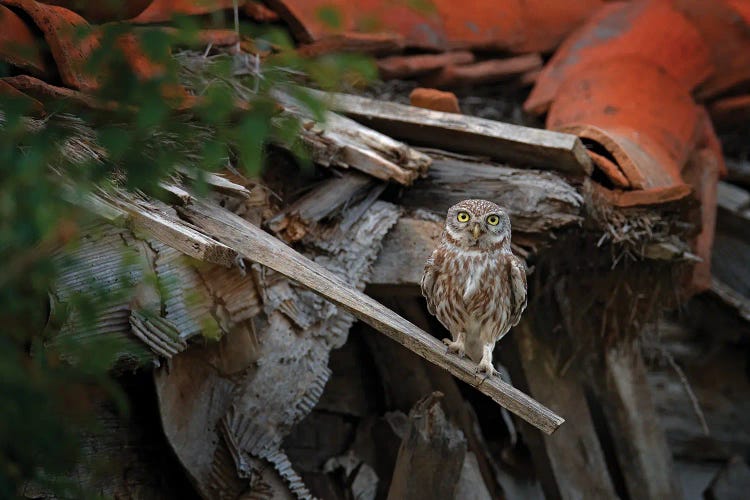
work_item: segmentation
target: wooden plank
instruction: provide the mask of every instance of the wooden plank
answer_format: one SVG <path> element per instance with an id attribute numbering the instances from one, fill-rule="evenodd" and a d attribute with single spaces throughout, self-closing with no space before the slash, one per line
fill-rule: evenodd
<path id="1" fill-rule="evenodd" d="M 440 405 L 441 394 L 437 392 L 429 395 L 416 403 L 409 414 L 409 424 L 400 446 L 388 495 L 388 500 L 417 499 L 452 500 L 456 498 L 456 491 L 466 453 L 466 442 L 462 432 L 448 421 Z"/>
<path id="2" fill-rule="evenodd" d="M 501 206 L 508 212 L 514 232 L 535 233 L 546 233 L 553 229 L 582 222 L 581 212 L 584 200 L 577 190 L 555 172 L 514 168 L 485 162 L 467 161 L 445 156 L 433 155 L 433 162 L 425 180 L 417 184 L 401 201 L 404 206 L 412 208 L 422 208 L 438 214 L 442 218 L 450 206 L 462 200 L 475 198 L 491 200 Z"/>
<path id="3" fill-rule="evenodd" d="M 268 227 L 277 234 L 283 232 L 284 239 L 288 241 L 296 241 L 300 239 L 306 234 L 309 225 L 320 221 L 346 205 L 352 204 L 356 199 L 357 195 L 365 193 L 375 180 L 357 172 L 348 172 L 341 176 L 328 179 L 322 182 L 296 201 L 278 213 L 268 221 Z"/>
<path id="4" fill-rule="evenodd" d="M 589 175 L 594 169 L 581 141 L 573 135 L 520 126 L 474 117 L 452 114 L 346 94 L 309 91 L 329 103 L 333 110 L 349 115 L 366 125 L 394 137 L 421 145 L 465 153 L 489 156 L 500 161 L 511 162 L 520 166 L 555 170 L 578 176 Z"/>
<path id="5" fill-rule="evenodd" d="M 284 105 L 284 112 L 302 120 L 304 125 L 300 131 L 300 138 L 310 150 L 312 159 L 321 165 L 355 169 L 378 179 L 409 185 L 426 172 L 431 162 L 430 157 L 415 149 L 386 135 L 344 116 L 331 112 L 326 112 L 324 123 L 316 122 L 309 110 L 294 97 L 281 91 L 273 94 Z M 300 91 L 309 93 L 318 91 L 303 89 Z M 312 98 L 318 98 L 320 94 L 315 94 Z"/>
<path id="6" fill-rule="evenodd" d="M 546 433 L 552 433 L 564 422 L 563 418 L 503 381 L 498 377 L 487 378 L 477 374 L 472 363 L 464 359 L 446 355 L 445 348 L 441 342 L 366 295 L 354 289 L 334 275 L 247 221 L 223 209 L 196 200 L 191 204 L 179 208 L 180 213 L 191 222 L 238 252 L 244 257 L 268 267 L 302 284 L 353 314 L 358 318 L 429 361 L 449 371 L 455 376 L 484 393 L 501 405 Z"/>
<path id="7" fill-rule="evenodd" d="M 673 472 L 672 456 L 654 406 L 646 377 L 646 369 L 640 352 L 636 345 L 625 345 L 606 349 L 600 364 L 592 367 L 594 388 L 596 392 L 596 401 L 600 403 L 613 439 L 618 462 L 631 498 L 650 499 L 681 498 L 681 492 Z"/>
<path id="8" fill-rule="evenodd" d="M 523 382 L 523 386 L 533 395 L 546 401 L 557 412 L 564 413 L 570 421 L 575 421 L 575 425 L 568 425 L 551 436 L 543 436 L 536 433 L 524 432 L 524 439 L 530 449 L 536 473 L 548 498 L 576 499 L 581 498 L 613 499 L 617 498 L 607 467 L 602 448 L 593 423 L 583 386 L 576 378 L 576 370 L 572 369 L 565 373 L 560 373 L 557 355 L 561 349 L 552 342 L 560 342 L 559 338 L 554 340 L 546 336 L 543 341 L 533 330 L 529 317 L 536 316 L 529 310 L 527 315 L 515 329 L 510 343 L 515 355 L 509 366 L 515 383 Z M 522 432 L 529 427 L 521 427 Z"/>
<path id="9" fill-rule="evenodd" d="M 425 263 L 436 246 L 436 242 L 442 230 L 442 224 L 436 222 L 406 217 L 402 217 L 386 236 L 383 242 L 383 247 L 373 267 L 372 276 L 369 282 L 368 286 L 392 285 L 418 287 L 421 279 Z"/>
<path id="10" fill-rule="evenodd" d="M 124 197 L 108 196 L 105 200 L 128 214 L 128 221 L 134 231 L 143 233 L 187 255 L 196 259 L 221 265 L 225 267 L 231 267 L 236 264 L 238 256 L 236 252 L 225 245 L 210 238 L 181 221 L 177 217 L 150 205 L 133 203 Z"/>

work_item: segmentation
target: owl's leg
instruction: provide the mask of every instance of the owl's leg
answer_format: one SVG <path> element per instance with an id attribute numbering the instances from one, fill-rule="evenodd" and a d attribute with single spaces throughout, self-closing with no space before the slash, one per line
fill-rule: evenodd
<path id="1" fill-rule="evenodd" d="M 447 351 L 451 353 L 457 354 L 461 359 L 465 354 L 465 332 L 459 331 L 457 335 L 455 340 L 453 340 L 446 338 L 442 340 L 447 346 Z"/>
<path id="2" fill-rule="evenodd" d="M 483 355 L 478 365 L 477 366 L 476 371 L 479 373 L 483 372 L 490 376 L 497 374 L 497 371 L 494 367 L 492 361 L 494 346 L 494 342 L 490 343 L 485 343 L 483 346 Z"/>

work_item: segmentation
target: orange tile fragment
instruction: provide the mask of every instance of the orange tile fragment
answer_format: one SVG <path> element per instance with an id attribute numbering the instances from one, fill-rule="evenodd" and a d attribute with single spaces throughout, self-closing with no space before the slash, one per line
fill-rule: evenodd
<path id="1" fill-rule="evenodd" d="M 381 0 L 269 0 L 265 2 L 285 21 L 298 41 L 310 43 L 341 32 L 354 32 L 374 34 L 387 34 L 401 36 L 408 46 L 430 49 L 442 49 L 447 46 L 441 20 L 437 12 L 430 10 L 423 11 L 412 7 L 406 2 L 385 2 Z M 326 18 L 338 20 L 338 26 L 327 23 Z"/>
<path id="2" fill-rule="evenodd" d="M 436 74 L 425 77 L 421 83 L 428 86 L 441 88 L 492 83 L 505 80 L 509 78 L 523 74 L 529 71 L 537 70 L 542 67 L 542 60 L 539 54 L 534 53 L 503 59 L 496 59 L 465 65 L 448 65 Z"/>
<path id="3" fill-rule="evenodd" d="M 435 89 L 417 87 L 409 95 L 411 105 L 426 109 L 451 113 L 460 113 L 459 103 L 455 94 L 451 92 L 446 92 Z"/>
<path id="4" fill-rule="evenodd" d="M 41 44 L 29 27 L 16 13 L 0 4 L 0 59 L 12 65 L 37 75 L 42 75 L 47 71 L 40 46 Z"/>
<path id="5" fill-rule="evenodd" d="M 429 72 L 437 70 L 450 65 L 460 65 L 472 63 L 475 59 L 473 53 L 466 51 L 454 51 L 435 54 L 425 54 L 402 56 L 393 56 L 381 59 L 377 63 L 378 68 L 381 78 L 385 79 L 404 78 L 408 78 Z"/>
<path id="6" fill-rule="evenodd" d="M 244 13 L 249 17 L 258 22 L 276 22 L 280 20 L 279 14 L 265 6 L 263 3 L 253 0 L 248 0 L 245 4 L 243 8 Z"/>
<path id="7" fill-rule="evenodd" d="M 148 7 L 130 21 L 137 23 L 151 23 L 168 21 L 176 15 L 197 15 L 204 14 L 233 7 L 233 0 L 153 0 Z M 239 5 L 245 2 L 238 0 Z"/>
<path id="8" fill-rule="evenodd" d="M 4 4 L 21 10 L 30 17 L 43 34 L 57 66 L 58 71 L 64 84 L 74 88 L 86 91 L 91 91 L 98 88 L 98 80 L 97 76 L 86 71 L 85 66 L 87 61 L 98 44 L 97 38 L 93 33 L 82 34 L 89 26 L 84 18 L 70 10 L 57 6 L 44 4 L 31 0 L 3 0 Z"/>
<path id="9" fill-rule="evenodd" d="M 639 56 L 671 75 L 689 92 L 712 73 L 711 53 L 700 32 L 686 16 L 668 2 L 660 0 L 639 1 L 608 3 L 601 9 L 583 26 L 568 37 L 542 71 L 535 86 L 524 105 L 524 109 L 528 112 L 539 114 L 546 112 L 558 91 L 559 87 L 577 67 L 624 56 Z"/>
<path id="10" fill-rule="evenodd" d="M 633 188 L 642 189 L 669 187 L 682 184 L 680 172 L 693 149 L 699 126 L 699 112 L 690 95 L 683 85 L 649 61 L 634 55 L 595 63 L 574 69 L 560 88 L 547 116 L 547 128 L 574 133 L 605 148 L 615 160 Z"/>
<path id="11" fill-rule="evenodd" d="M 65 0 L 42 0 L 41 3 L 60 6 L 75 12 L 90 22 L 95 23 L 100 23 L 110 21 L 129 19 L 138 15 L 150 4 L 152 0 L 125 0 L 119 1 L 107 0 L 97 1 Z"/>

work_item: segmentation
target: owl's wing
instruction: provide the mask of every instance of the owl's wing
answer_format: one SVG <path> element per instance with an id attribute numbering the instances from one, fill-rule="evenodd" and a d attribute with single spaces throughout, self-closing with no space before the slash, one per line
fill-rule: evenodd
<path id="1" fill-rule="evenodd" d="M 434 291 L 434 287 L 436 276 L 435 264 L 434 263 L 435 253 L 433 252 L 426 262 L 420 284 L 422 293 L 426 300 L 429 313 L 435 315 Z"/>
<path id="2" fill-rule="evenodd" d="M 520 320 L 521 316 L 527 305 L 527 288 L 526 269 L 524 261 L 513 254 L 509 260 L 509 278 L 511 301 L 511 326 L 517 325 Z"/>

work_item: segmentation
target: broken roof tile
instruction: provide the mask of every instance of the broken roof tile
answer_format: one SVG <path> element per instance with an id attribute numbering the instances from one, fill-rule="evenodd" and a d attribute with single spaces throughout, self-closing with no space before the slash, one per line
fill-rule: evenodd
<path id="1" fill-rule="evenodd" d="M 585 25 L 568 37 L 542 71 L 533 90 L 523 106 L 526 111 L 541 114 L 547 111 L 561 84 L 576 67 L 623 56 L 637 55 L 649 61 L 668 73 L 690 91 L 709 76 L 713 69 L 711 53 L 699 31 L 678 9 L 663 1 L 640 0 L 642 1 L 607 3 Z"/>
<path id="2" fill-rule="evenodd" d="M 132 18 L 138 15 L 150 4 L 152 0 L 138 0 L 116 1 L 109 0 L 90 2 L 86 2 L 79 0 L 42 0 L 42 3 L 60 6 L 75 12 L 90 22 L 95 23 L 128 19 Z"/>
<path id="3" fill-rule="evenodd" d="M 446 41 L 441 19 L 434 10 L 412 8 L 407 3 L 385 2 L 378 0 L 268 0 L 268 4 L 289 26 L 295 36 L 300 42 L 309 43 L 323 39 L 331 35 L 343 32 L 380 33 L 394 34 L 403 37 L 407 45 L 413 47 L 436 49 L 446 48 Z"/>
<path id="4" fill-rule="evenodd" d="M 453 51 L 436 54 L 425 54 L 392 56 L 378 60 L 377 64 L 380 75 L 382 79 L 408 78 L 437 70 L 449 65 L 469 64 L 474 62 L 474 56 L 472 52 L 466 51 Z"/>
<path id="5" fill-rule="evenodd" d="M 684 184 L 680 172 L 693 149 L 699 128 L 699 111 L 685 88 L 676 80 L 645 59 L 629 56 L 575 68 L 561 86 L 547 118 L 547 128 L 574 133 L 606 150 L 616 162 L 632 187 L 636 189 L 666 188 Z M 612 176 L 613 183 L 617 182 L 617 176 Z"/>
<path id="6" fill-rule="evenodd" d="M 0 5 L 0 59 L 12 65 L 37 75 L 42 75 L 47 71 L 39 42 L 30 28 L 17 14 L 7 7 Z"/>
<path id="7" fill-rule="evenodd" d="M 195 15 L 204 14 L 230 8 L 234 5 L 234 0 L 153 0 L 148 7 L 130 21 L 137 23 L 151 23 L 169 21 L 176 15 Z M 238 4 L 243 4 L 243 0 L 238 0 Z"/>
<path id="8" fill-rule="evenodd" d="M 422 108 L 437 111 L 452 113 L 461 113 L 459 106 L 458 100 L 455 94 L 451 92 L 446 92 L 435 89 L 418 87 L 411 92 L 409 97 L 411 105 Z"/>
<path id="9" fill-rule="evenodd" d="M 42 32 L 54 59 L 61 78 L 64 84 L 73 88 L 85 91 L 90 91 L 98 88 L 98 80 L 96 75 L 88 73 L 85 69 L 86 62 L 98 43 L 96 36 L 92 33 L 87 34 L 81 32 L 89 26 L 84 18 L 72 11 L 65 8 L 53 5 L 48 5 L 31 0 L 1 0 L 5 5 L 20 9 L 33 20 L 38 29 Z"/>
<path id="10" fill-rule="evenodd" d="M 697 91 L 697 96 L 701 99 L 715 97 L 739 85 L 750 81 L 750 9 L 747 2 L 724 0 L 673 0 L 674 5 L 688 18 L 699 32 L 710 52 L 710 61 L 715 71 L 702 83 Z"/>
<path id="11" fill-rule="evenodd" d="M 436 74 L 427 75 L 422 79 L 422 83 L 427 86 L 442 88 L 449 87 L 477 85 L 498 82 L 541 68 L 543 63 L 540 54 L 533 53 L 502 59 L 495 59 L 469 64 L 461 65 L 453 64 L 446 66 Z"/>

